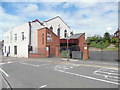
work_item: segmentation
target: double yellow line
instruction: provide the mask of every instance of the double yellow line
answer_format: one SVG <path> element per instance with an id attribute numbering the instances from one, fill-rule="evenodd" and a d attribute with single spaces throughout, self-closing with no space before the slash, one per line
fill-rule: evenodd
<path id="1" fill-rule="evenodd" d="M 83 66 L 90 67 L 103 68 L 111 69 L 115 69 L 119 70 L 120 68 L 118 67 L 112 67 L 106 66 L 96 65 L 84 64 L 76 64 L 64 62 L 64 64 L 76 66 Z"/>

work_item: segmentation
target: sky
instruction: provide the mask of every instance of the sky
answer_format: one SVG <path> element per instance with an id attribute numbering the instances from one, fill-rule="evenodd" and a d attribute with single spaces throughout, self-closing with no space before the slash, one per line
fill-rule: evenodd
<path id="1" fill-rule="evenodd" d="M 103 35 L 106 31 L 110 33 L 110 34 L 114 34 L 118 27 L 118 2 L 4 2 L 0 3 L 0 40 L 3 40 L 3 36 L 4 32 L 12 28 L 13 27 L 23 23 L 37 19 L 41 22 L 50 19 L 54 17 L 59 16 L 64 20 L 74 33 L 86 33 L 86 37 L 96 35 Z"/>

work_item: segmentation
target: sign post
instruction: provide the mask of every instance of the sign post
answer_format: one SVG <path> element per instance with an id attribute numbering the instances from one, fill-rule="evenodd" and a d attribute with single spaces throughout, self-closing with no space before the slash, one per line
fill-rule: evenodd
<path id="1" fill-rule="evenodd" d="M 69 47 L 69 40 L 68 42 L 69 38 L 67 34 L 67 61 L 69 61 L 69 49 L 68 51 Z"/>

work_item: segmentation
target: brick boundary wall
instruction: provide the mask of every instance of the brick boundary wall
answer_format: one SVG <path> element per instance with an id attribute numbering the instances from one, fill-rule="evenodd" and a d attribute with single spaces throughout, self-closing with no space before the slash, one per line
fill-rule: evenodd
<path id="1" fill-rule="evenodd" d="M 44 55 L 40 54 L 29 54 L 28 57 L 31 58 L 46 58 L 47 56 L 43 54 Z"/>

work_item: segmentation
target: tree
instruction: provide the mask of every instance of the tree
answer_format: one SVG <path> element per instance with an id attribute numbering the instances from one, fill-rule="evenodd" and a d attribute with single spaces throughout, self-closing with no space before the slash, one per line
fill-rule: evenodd
<path id="1" fill-rule="evenodd" d="M 100 35 L 95 35 L 91 37 L 88 37 L 86 41 L 91 43 L 94 42 L 96 43 L 101 42 L 102 38 Z"/>
<path id="2" fill-rule="evenodd" d="M 107 32 L 104 33 L 103 42 L 106 42 L 107 39 L 110 44 L 111 41 L 110 34 Z"/>
<path id="3" fill-rule="evenodd" d="M 117 48 L 118 46 L 118 38 L 114 37 L 111 37 L 111 44 L 114 44 Z"/>

